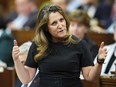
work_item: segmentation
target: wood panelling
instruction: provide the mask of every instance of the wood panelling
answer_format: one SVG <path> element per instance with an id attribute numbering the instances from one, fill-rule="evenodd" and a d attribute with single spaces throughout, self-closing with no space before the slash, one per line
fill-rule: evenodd
<path id="1" fill-rule="evenodd" d="M 85 81 L 87 80 L 82 80 L 83 86 L 86 87 L 100 87 L 100 83 L 98 79 L 97 81 L 93 83 L 94 82 Z"/>
<path id="2" fill-rule="evenodd" d="M 18 41 L 18 45 L 20 45 L 25 42 L 27 41 L 31 41 L 33 39 L 35 31 L 12 31 L 13 34 L 15 39 Z"/>
<path id="3" fill-rule="evenodd" d="M 99 46 L 100 46 L 101 42 L 104 41 L 105 45 L 106 45 L 110 44 L 114 42 L 113 35 L 114 34 L 101 34 L 90 32 L 88 35 L 89 38 L 93 41 Z"/>
<path id="4" fill-rule="evenodd" d="M 114 42 L 113 38 L 113 34 L 101 34 L 93 33 L 89 33 L 88 35 L 90 39 L 94 41 L 99 47 L 100 45 L 100 44 L 103 40 L 105 42 L 105 46 L 106 45 L 110 44 Z M 31 40 L 32 40 L 32 39 L 34 35 L 34 31 L 13 31 L 13 34 L 19 43 L 21 44 L 26 41 Z"/>
<path id="5" fill-rule="evenodd" d="M 101 82 L 100 80 L 101 83 L 101 87 L 116 87 L 116 78 L 101 78 Z"/>
<path id="6" fill-rule="evenodd" d="M 0 87 L 14 87 L 15 75 L 15 71 L 13 70 L 6 70 L 6 68 L 4 72 L 0 72 Z"/>

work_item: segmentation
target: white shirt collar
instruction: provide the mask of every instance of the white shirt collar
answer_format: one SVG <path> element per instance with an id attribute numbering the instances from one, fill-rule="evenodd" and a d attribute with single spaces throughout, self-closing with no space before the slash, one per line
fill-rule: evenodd
<path id="1" fill-rule="evenodd" d="M 16 19 L 12 22 L 14 25 L 14 27 L 15 25 L 17 29 L 19 29 L 23 28 L 23 25 L 28 21 L 28 17 L 27 16 L 19 15 L 18 15 Z"/>

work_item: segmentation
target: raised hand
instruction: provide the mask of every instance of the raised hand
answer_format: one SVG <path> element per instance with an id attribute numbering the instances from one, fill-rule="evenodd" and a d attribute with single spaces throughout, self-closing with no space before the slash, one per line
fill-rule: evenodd
<path id="1" fill-rule="evenodd" d="M 99 49 L 98 54 L 98 59 L 106 59 L 107 54 L 107 50 L 108 49 L 104 48 L 104 42 L 102 42 Z"/>
<path id="2" fill-rule="evenodd" d="M 19 51 L 20 53 L 18 45 L 16 40 L 14 40 L 14 46 L 12 52 L 13 59 L 14 61 L 18 59 L 19 57 Z"/>

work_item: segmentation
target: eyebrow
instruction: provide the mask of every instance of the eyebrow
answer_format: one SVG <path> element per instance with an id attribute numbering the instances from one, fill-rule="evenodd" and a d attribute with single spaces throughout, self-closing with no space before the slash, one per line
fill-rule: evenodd
<path id="1" fill-rule="evenodd" d="M 57 21 L 53 21 L 51 24 L 57 23 Z"/>

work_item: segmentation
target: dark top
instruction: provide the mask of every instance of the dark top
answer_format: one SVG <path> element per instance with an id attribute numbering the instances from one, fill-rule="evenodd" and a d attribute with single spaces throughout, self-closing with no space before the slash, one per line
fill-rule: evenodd
<path id="1" fill-rule="evenodd" d="M 81 68 L 84 67 L 93 65 L 90 52 L 86 46 L 86 42 L 82 40 L 79 40 L 77 37 L 73 36 L 71 37 L 75 40 L 76 40 L 77 43 L 75 44 L 65 45 L 62 43 L 54 43 L 52 44 L 52 48 L 53 48 L 49 54 L 38 62 L 36 62 L 34 61 L 34 57 L 37 53 L 37 45 L 33 42 L 31 47 L 30 48 L 27 60 L 25 65 L 26 65 L 33 68 L 38 68 L 39 66 L 40 74 L 40 86 L 38 87 L 82 87 L 82 85 L 80 79 L 79 79 Z"/>

